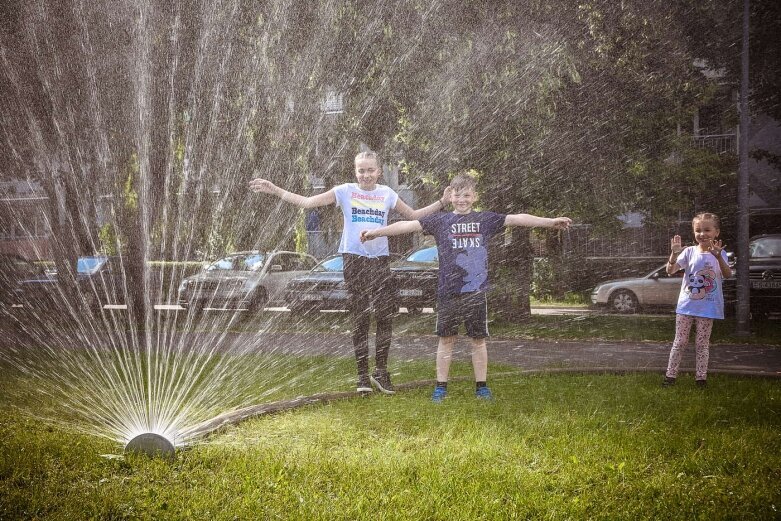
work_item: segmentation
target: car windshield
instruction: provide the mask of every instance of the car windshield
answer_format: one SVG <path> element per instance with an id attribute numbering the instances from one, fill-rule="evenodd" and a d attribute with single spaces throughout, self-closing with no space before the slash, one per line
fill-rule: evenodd
<path id="1" fill-rule="evenodd" d="M 249 255 L 234 255 L 219 260 L 210 265 L 205 269 L 208 271 L 224 271 L 231 270 L 252 271 L 256 271 L 262 268 L 265 257 L 263 254 L 251 254 Z"/>
<path id="2" fill-rule="evenodd" d="M 252 254 L 254 255 L 249 255 L 243 259 L 243 263 L 242 269 L 248 271 L 258 271 L 263 267 L 265 256 L 261 254 Z"/>
<path id="3" fill-rule="evenodd" d="M 106 257 L 82 257 L 78 259 L 77 266 L 78 273 L 91 274 L 98 270 L 106 260 Z"/>
<path id="4" fill-rule="evenodd" d="M 407 257 L 406 261 L 417 262 L 424 262 L 433 263 L 438 262 L 438 253 L 436 247 L 430 247 L 428 248 L 422 249 L 414 252 Z"/>
<path id="5" fill-rule="evenodd" d="M 234 266 L 237 259 L 236 257 L 226 257 L 228 258 L 221 259 L 213 263 L 206 268 L 207 271 L 228 270 L 234 269 Z"/>
<path id="6" fill-rule="evenodd" d="M 319 272 L 336 272 L 343 271 L 343 260 L 341 254 L 324 260 L 319 263 L 312 271 Z"/>
<path id="7" fill-rule="evenodd" d="M 781 236 L 775 237 L 765 237 L 752 241 L 749 246 L 750 258 L 781 257 Z"/>

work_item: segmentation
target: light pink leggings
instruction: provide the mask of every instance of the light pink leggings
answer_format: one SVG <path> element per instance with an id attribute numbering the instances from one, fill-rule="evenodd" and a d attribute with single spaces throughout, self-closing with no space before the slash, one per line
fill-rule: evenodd
<path id="1" fill-rule="evenodd" d="M 695 379 L 700 380 L 705 380 L 707 376 L 707 371 L 709 355 L 709 341 L 713 324 L 713 319 L 676 314 L 676 333 L 670 354 L 666 376 L 670 378 L 676 378 L 677 376 L 683 352 L 687 345 L 692 324 L 696 322 L 695 357 L 696 355 Z"/>

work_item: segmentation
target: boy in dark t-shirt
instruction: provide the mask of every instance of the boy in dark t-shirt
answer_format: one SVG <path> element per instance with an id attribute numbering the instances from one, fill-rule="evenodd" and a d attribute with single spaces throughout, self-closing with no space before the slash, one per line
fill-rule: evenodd
<path id="1" fill-rule="evenodd" d="M 570 227 L 571 221 L 568 217 L 545 218 L 524 214 L 505 215 L 492 212 L 475 212 L 471 210 L 477 200 L 476 179 L 466 174 L 459 174 L 451 181 L 450 201 L 454 208 L 453 212 L 432 214 L 415 221 L 400 221 L 388 226 L 361 231 L 361 241 L 370 241 L 379 237 L 398 235 L 422 231 L 435 237 L 439 259 L 439 274 L 437 296 L 437 333 L 439 340 L 437 355 L 437 385 L 432 396 L 433 402 L 440 402 L 447 396 L 447 383 L 452 351 L 460 324 L 464 323 L 472 344 L 472 359 L 476 384 L 476 397 L 483 399 L 491 399 L 492 395 L 486 384 L 487 376 L 487 352 L 485 339 L 488 335 L 486 294 L 488 287 L 488 240 L 506 226 L 544 227 L 563 229 Z"/>

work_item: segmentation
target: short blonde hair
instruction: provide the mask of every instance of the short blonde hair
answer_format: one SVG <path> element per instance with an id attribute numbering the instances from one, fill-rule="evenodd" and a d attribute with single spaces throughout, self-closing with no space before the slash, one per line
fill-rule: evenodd
<path id="1" fill-rule="evenodd" d="M 477 179 L 473 176 L 469 174 L 465 173 L 460 173 L 453 178 L 450 183 L 450 188 L 455 191 L 456 190 L 471 189 L 476 191 L 477 185 Z"/>

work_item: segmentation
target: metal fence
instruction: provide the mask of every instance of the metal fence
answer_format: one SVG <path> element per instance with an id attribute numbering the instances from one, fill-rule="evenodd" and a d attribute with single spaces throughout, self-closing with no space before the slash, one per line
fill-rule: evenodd
<path id="1" fill-rule="evenodd" d="M 670 237 L 676 232 L 669 229 L 647 225 L 643 227 L 631 228 L 625 228 L 609 234 L 604 233 L 600 234 L 596 233 L 591 225 L 576 225 L 562 234 L 562 247 L 565 254 L 591 258 L 634 258 L 663 257 L 669 255 L 670 247 Z"/>

